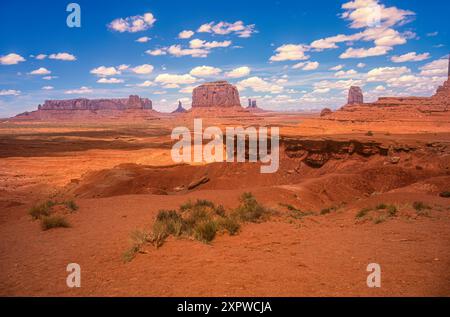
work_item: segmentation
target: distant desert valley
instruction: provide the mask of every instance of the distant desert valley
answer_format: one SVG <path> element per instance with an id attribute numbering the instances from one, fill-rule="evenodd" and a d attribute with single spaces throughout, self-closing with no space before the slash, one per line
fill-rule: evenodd
<path id="1" fill-rule="evenodd" d="M 254 99 L 241 106 L 238 89 L 225 81 L 203 83 L 193 91 L 192 106 L 188 111 L 181 103 L 173 113 L 160 113 L 153 109 L 151 100 L 134 95 L 124 99 L 89 99 L 49 100 L 34 110 L 0 121 L 0 294 L 10 296 L 367 296 L 450 296 L 450 81 L 445 82 L 431 97 L 383 97 L 374 103 L 365 103 L 362 88 L 349 86 L 348 104 L 335 111 L 324 109 L 321 113 L 264 111 Z M 204 127 L 280 127 L 279 170 L 271 174 L 260 174 L 260 162 L 174 163 L 171 157 L 173 128 L 181 126 L 192 128 L 195 118 L 202 118 Z M 383 288 L 367 288 L 368 263 L 378 263 L 382 266 Z M 82 270 L 82 288 L 66 287 L 67 263 L 78 263 Z"/>

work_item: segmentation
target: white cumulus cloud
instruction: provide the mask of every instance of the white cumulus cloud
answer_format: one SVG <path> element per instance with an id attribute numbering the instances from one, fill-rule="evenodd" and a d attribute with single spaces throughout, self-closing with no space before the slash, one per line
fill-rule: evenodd
<path id="1" fill-rule="evenodd" d="M 101 66 L 91 70 L 90 73 L 96 75 L 100 77 L 105 77 L 119 75 L 122 73 L 119 70 L 114 67 L 111 67 Z"/>
<path id="2" fill-rule="evenodd" d="M 123 83 L 124 81 L 123 79 L 111 78 L 104 78 L 104 77 L 97 80 L 97 83 L 106 84 L 116 84 Z"/>
<path id="3" fill-rule="evenodd" d="M 69 53 L 64 52 L 62 53 L 58 53 L 49 55 L 49 57 L 50 59 L 66 61 L 76 61 L 76 57 L 73 55 Z"/>
<path id="4" fill-rule="evenodd" d="M 163 84 L 192 84 L 198 81 L 197 80 L 197 79 L 189 74 L 180 75 L 174 74 L 169 74 L 165 73 L 167 74 L 162 74 L 158 75 L 155 79 L 155 83 L 156 82 Z"/>
<path id="5" fill-rule="evenodd" d="M 239 78 L 247 76 L 250 74 L 251 70 L 249 67 L 245 66 L 241 67 L 239 67 L 232 70 L 226 73 L 226 76 L 229 78 Z"/>
<path id="6" fill-rule="evenodd" d="M 200 66 L 192 69 L 190 72 L 191 75 L 199 77 L 207 77 L 216 76 L 218 75 L 223 71 L 219 68 L 208 66 Z"/>
<path id="7" fill-rule="evenodd" d="M 154 68 L 152 65 L 146 64 L 142 64 L 144 65 L 141 65 L 131 68 L 131 71 L 135 73 L 136 74 L 149 74 L 153 72 Z"/>
<path id="8" fill-rule="evenodd" d="M 39 68 L 30 72 L 29 74 L 34 75 L 47 75 L 51 74 L 51 71 L 43 67 L 42 67 L 40 68 Z"/>
<path id="9" fill-rule="evenodd" d="M 242 21 L 237 21 L 233 23 L 225 22 L 217 22 L 219 23 L 212 22 L 202 25 L 198 28 L 197 32 L 202 33 L 212 33 L 218 35 L 222 35 L 235 34 L 242 38 L 246 38 L 251 37 L 252 34 L 256 33 L 255 26 L 254 24 L 249 25 L 245 25 Z"/>
<path id="10" fill-rule="evenodd" d="M 270 61 L 276 62 L 287 61 L 292 61 L 305 60 L 309 59 L 309 56 L 305 55 L 305 53 L 308 49 L 308 47 L 304 45 L 288 44 L 286 44 L 281 46 L 276 49 L 276 54 L 271 57 Z"/>
<path id="11" fill-rule="evenodd" d="M 188 39 L 192 37 L 192 36 L 196 33 L 190 30 L 185 30 L 181 32 L 180 32 L 178 36 L 179 39 Z"/>
<path id="12" fill-rule="evenodd" d="M 124 18 L 119 18 L 112 21 L 108 26 L 110 29 L 121 33 L 126 32 L 134 33 L 137 32 L 144 31 L 152 27 L 156 21 L 156 20 L 153 14 L 149 12 L 142 15 L 138 15 Z"/>
<path id="13" fill-rule="evenodd" d="M 68 94 L 88 94 L 93 92 L 94 91 L 90 88 L 85 86 L 83 86 L 78 89 L 68 90 L 67 90 L 63 93 Z"/>
<path id="14" fill-rule="evenodd" d="M 17 90 L 9 89 L 7 90 L 0 90 L 0 96 L 16 96 L 20 95 L 21 92 Z"/>
<path id="15" fill-rule="evenodd" d="M 25 61 L 25 57 L 24 59 L 22 56 L 15 53 L 11 53 L 3 56 L 0 56 L 0 64 L 5 65 L 14 65 Z"/>
<path id="16" fill-rule="evenodd" d="M 393 56 L 391 59 L 391 61 L 395 63 L 412 62 L 416 62 L 425 60 L 430 58 L 430 54 L 428 53 L 418 54 L 415 52 L 412 52 L 398 56 Z"/>

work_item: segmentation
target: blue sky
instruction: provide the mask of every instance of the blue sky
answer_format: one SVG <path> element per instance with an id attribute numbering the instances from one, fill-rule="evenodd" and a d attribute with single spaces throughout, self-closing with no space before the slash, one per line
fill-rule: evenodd
<path id="1" fill-rule="evenodd" d="M 152 99 L 157 110 L 170 111 L 176 108 L 179 99 L 189 108 L 192 88 L 206 81 L 225 79 L 238 86 L 244 105 L 247 98 L 254 97 L 262 108 L 277 110 L 336 108 L 345 103 L 347 91 L 350 85 L 362 86 L 367 100 L 376 100 L 377 96 L 396 95 L 429 95 L 446 79 L 449 30 L 448 14 L 450 5 L 447 1 L 429 0 L 390 1 L 364 0 L 340 1 L 323 0 L 309 1 L 288 0 L 270 1 L 228 1 L 96 0 L 77 1 L 81 9 L 81 28 L 69 28 L 66 23 L 68 1 L 13 1 L 5 0 L 0 2 L 0 117 L 10 116 L 28 110 L 33 110 L 47 99 L 122 97 L 135 94 Z"/>

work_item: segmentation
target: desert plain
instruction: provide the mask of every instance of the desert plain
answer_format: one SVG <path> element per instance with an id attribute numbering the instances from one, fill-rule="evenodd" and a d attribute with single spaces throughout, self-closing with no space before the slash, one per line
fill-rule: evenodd
<path id="1" fill-rule="evenodd" d="M 193 127 L 193 114 L 176 114 L 157 117 L 139 122 L 59 122 L 1 120 L 0 125 L 0 295 L 5 296 L 450 296 L 450 199 L 444 194 L 450 190 L 450 116 L 448 111 L 435 114 L 420 114 L 402 119 L 394 116 L 377 116 L 352 119 L 336 116 L 321 117 L 318 113 L 284 113 L 266 112 L 229 116 L 212 116 L 203 118 L 204 126 L 276 126 L 280 128 L 280 168 L 275 174 L 260 174 L 258 163 L 173 164 L 170 152 L 174 141 L 169 137 L 173 128 L 179 126 Z M 131 261 L 124 261 L 123 254 L 130 246 L 130 233 L 136 230 L 151 230 L 160 209 L 175 210 L 188 201 L 207 200 L 223 206 L 227 214 L 239 205 L 239 196 L 250 191 L 258 201 L 273 212 L 263 221 L 243 223 L 235 236 L 220 231 L 212 242 L 204 243 L 188 237 L 169 236 L 160 248 L 146 243 Z M 51 207 L 67 219 L 70 227 L 45 230 L 29 214 L 30 208 L 46 201 L 73 201 L 77 207 L 75 212 L 60 206 Z M 382 288 L 368 288 L 366 267 L 370 263 L 379 263 L 382 274 Z M 71 262 L 81 266 L 81 288 L 68 288 L 66 267 Z"/>

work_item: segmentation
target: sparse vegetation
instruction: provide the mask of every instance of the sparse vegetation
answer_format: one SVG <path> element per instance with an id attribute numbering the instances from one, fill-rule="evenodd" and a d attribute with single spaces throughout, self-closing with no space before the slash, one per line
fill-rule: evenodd
<path id="1" fill-rule="evenodd" d="M 368 131 L 366 134 L 366 136 L 373 136 L 374 135 L 372 131 Z"/>
<path id="2" fill-rule="evenodd" d="M 374 224 L 378 224 L 382 223 L 386 221 L 386 217 L 382 215 L 374 219 Z"/>
<path id="3" fill-rule="evenodd" d="M 374 208 L 377 210 L 382 210 L 387 208 L 387 205 L 383 203 L 379 204 Z"/>
<path id="4" fill-rule="evenodd" d="M 450 191 L 443 191 L 445 192 L 441 192 L 439 195 L 440 197 L 445 198 L 450 198 Z"/>
<path id="5" fill-rule="evenodd" d="M 380 203 L 373 208 L 364 208 L 359 211 L 356 216 L 357 219 L 365 218 L 366 217 L 371 220 L 376 224 L 378 224 L 384 222 L 389 218 L 395 217 L 397 215 L 398 209 L 395 205 L 391 204 Z M 375 214 L 368 217 L 371 212 Z"/>
<path id="6" fill-rule="evenodd" d="M 216 222 L 210 219 L 199 222 L 195 225 L 194 230 L 194 236 L 196 239 L 205 243 L 209 243 L 210 242 L 215 238 L 218 227 Z"/>
<path id="7" fill-rule="evenodd" d="M 50 216 L 42 216 L 41 219 L 41 226 L 43 231 L 48 230 L 54 228 L 63 227 L 61 228 L 66 228 L 71 227 L 65 217 L 58 215 L 52 215 Z"/>
<path id="8" fill-rule="evenodd" d="M 287 209 L 289 212 L 288 216 L 291 218 L 297 219 L 301 219 L 306 216 L 314 215 L 315 213 L 312 211 L 302 211 L 299 209 L 289 204 L 279 203 L 279 205 Z"/>
<path id="9" fill-rule="evenodd" d="M 427 209 L 432 209 L 424 203 L 420 201 L 417 201 L 413 203 L 413 208 L 418 212 L 420 212 Z"/>
<path id="10" fill-rule="evenodd" d="M 51 211 L 51 207 L 53 207 L 56 203 L 52 201 L 46 201 L 46 202 L 36 205 L 31 208 L 30 207 L 29 213 L 32 217 L 34 220 L 42 218 L 42 217 L 49 216 Z"/>
<path id="11" fill-rule="evenodd" d="M 416 211 L 417 214 L 421 216 L 427 216 L 429 215 L 428 210 L 432 209 L 431 208 L 431 207 L 422 202 L 418 201 L 417 201 L 413 203 L 413 207 Z"/>
<path id="12" fill-rule="evenodd" d="M 329 208 L 325 208 L 320 211 L 321 216 L 322 215 L 325 215 L 337 210 L 340 207 L 327 207 Z"/>
<path id="13" fill-rule="evenodd" d="M 219 229 L 221 229 L 225 230 L 231 235 L 235 235 L 239 232 L 240 228 L 240 225 L 236 219 L 229 217 L 224 217 L 223 219 L 219 219 L 218 222 Z"/>
<path id="14" fill-rule="evenodd" d="M 61 227 L 65 228 L 70 227 L 69 223 L 64 216 L 56 214 L 52 209 L 55 206 L 59 205 L 63 205 L 71 212 L 77 211 L 78 207 L 74 201 L 57 202 L 50 200 L 36 205 L 30 208 L 29 213 L 33 220 L 40 220 L 42 230 L 48 230 L 54 228 Z"/>
<path id="15" fill-rule="evenodd" d="M 64 204 L 69 210 L 73 212 L 78 210 L 79 208 L 77 204 L 72 200 L 68 200 L 70 201 L 65 201 Z"/>
<path id="16" fill-rule="evenodd" d="M 398 211 L 397 207 L 394 205 L 390 205 L 386 208 L 388 212 L 388 214 L 391 218 L 392 217 L 396 215 Z"/>
<path id="17" fill-rule="evenodd" d="M 357 213 L 356 218 L 362 218 L 366 216 L 371 210 L 370 208 L 364 208 L 362 209 Z"/>
<path id="18" fill-rule="evenodd" d="M 259 204 L 251 193 L 244 193 L 240 198 L 240 204 L 234 211 L 227 215 L 224 207 L 220 205 L 216 206 L 213 202 L 205 200 L 197 200 L 194 204 L 190 201 L 180 206 L 179 211 L 173 210 L 160 210 L 157 215 L 151 231 L 148 233 L 140 231 L 133 232 L 131 236 L 133 243 L 130 248 L 123 255 L 123 259 L 127 262 L 132 260 L 145 244 L 150 243 L 157 248 L 161 247 L 169 236 L 181 237 L 182 236 L 191 237 L 204 243 L 209 243 L 214 240 L 218 232 L 223 231 L 227 232 L 231 235 L 236 235 L 239 231 L 241 226 L 240 222 L 257 222 L 261 221 L 269 214 L 269 210 Z"/>
<path id="19" fill-rule="evenodd" d="M 268 214 L 268 209 L 258 203 L 254 196 L 250 193 L 244 193 L 240 199 L 240 206 L 234 211 L 233 216 L 243 222 L 256 222 L 261 221 L 264 216 Z"/>
<path id="20" fill-rule="evenodd" d="M 131 246 L 125 253 L 124 251 L 123 258 L 124 262 L 129 262 L 134 259 L 137 253 L 141 252 L 142 248 L 146 243 L 150 241 L 149 238 L 150 240 L 149 234 L 144 231 L 138 230 L 134 230 L 130 235 L 132 241 L 132 245 Z"/>
<path id="21" fill-rule="evenodd" d="M 321 210 L 320 213 L 321 215 L 325 215 L 330 213 L 331 212 L 331 208 L 325 208 Z"/>

